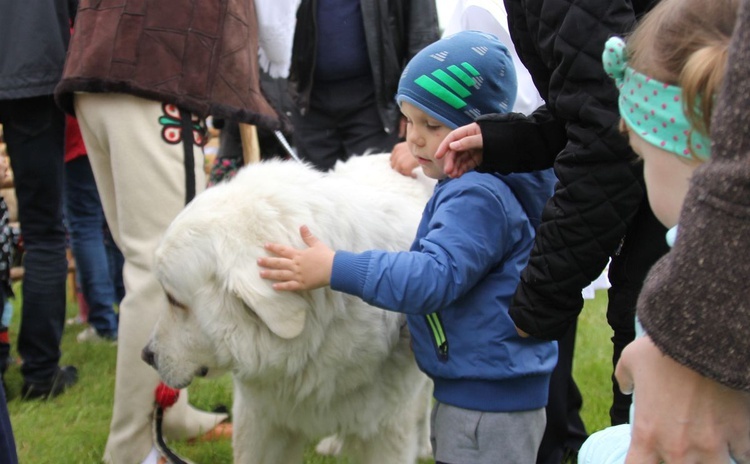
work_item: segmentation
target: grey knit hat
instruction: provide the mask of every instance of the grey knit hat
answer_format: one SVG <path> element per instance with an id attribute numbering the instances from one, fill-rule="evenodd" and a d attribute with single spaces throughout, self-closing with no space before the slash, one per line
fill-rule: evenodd
<path id="1" fill-rule="evenodd" d="M 462 31 L 437 41 L 423 49 L 411 59 L 402 73 L 396 98 L 399 105 L 406 101 L 453 129 L 471 123 L 481 115 L 491 113 L 508 113 L 516 100 L 517 86 L 516 74 L 510 54 L 505 46 L 492 35 L 476 31 Z"/>

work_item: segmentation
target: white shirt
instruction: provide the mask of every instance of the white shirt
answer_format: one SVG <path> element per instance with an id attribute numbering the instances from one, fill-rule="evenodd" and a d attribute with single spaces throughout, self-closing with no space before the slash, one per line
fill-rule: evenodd
<path id="1" fill-rule="evenodd" d="M 544 101 L 535 87 L 530 74 L 521 61 L 516 51 L 510 36 L 506 11 L 502 0 L 457 0 L 453 13 L 448 20 L 443 33 L 443 37 L 465 30 L 474 30 L 491 34 L 497 37 L 509 50 L 516 70 L 518 86 L 517 96 L 512 111 L 529 115 L 540 106 L 544 105 Z"/>

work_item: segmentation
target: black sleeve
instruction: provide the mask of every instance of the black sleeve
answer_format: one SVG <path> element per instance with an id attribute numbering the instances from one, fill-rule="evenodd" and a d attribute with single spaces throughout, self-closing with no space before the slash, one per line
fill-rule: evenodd
<path id="1" fill-rule="evenodd" d="M 553 196 L 545 207 L 533 250 L 510 309 L 511 316 L 518 327 L 536 337 L 546 339 L 560 338 L 577 317 L 583 305 L 581 290 L 599 275 L 618 246 L 637 211 L 645 193 L 640 181 L 640 166 L 634 164 L 635 157 L 627 142 L 618 129 L 617 89 L 602 69 L 601 56 L 605 41 L 613 35 L 623 35 L 635 24 L 635 13 L 630 0 L 577 0 L 506 0 L 512 38 L 521 58 L 531 73 L 551 115 L 565 127 L 566 143 L 555 156 L 554 167 L 558 182 Z M 502 156 L 502 140 L 492 140 L 496 156 Z M 533 159 L 543 159 L 549 155 L 542 152 L 529 156 Z"/>
<path id="2" fill-rule="evenodd" d="M 476 120 L 482 131 L 484 160 L 477 170 L 481 172 L 498 172 L 504 174 L 515 172 L 528 172 L 552 168 L 557 155 L 567 143 L 567 137 L 564 125 L 550 114 L 546 106 L 542 106 L 529 116 L 520 113 L 492 114 L 482 116 Z"/>

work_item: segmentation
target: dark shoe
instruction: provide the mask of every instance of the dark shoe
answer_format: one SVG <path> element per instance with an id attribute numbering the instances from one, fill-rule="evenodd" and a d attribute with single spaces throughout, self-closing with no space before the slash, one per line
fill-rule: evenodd
<path id="1" fill-rule="evenodd" d="M 24 382 L 21 389 L 21 395 L 24 400 L 35 399 L 43 399 L 54 398 L 62 393 L 77 382 L 78 378 L 77 369 L 73 366 L 64 366 L 58 368 L 58 370 L 49 382 Z"/>

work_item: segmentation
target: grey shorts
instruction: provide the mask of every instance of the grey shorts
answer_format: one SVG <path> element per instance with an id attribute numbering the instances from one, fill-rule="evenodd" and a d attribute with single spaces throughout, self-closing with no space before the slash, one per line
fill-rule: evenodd
<path id="1" fill-rule="evenodd" d="M 432 413 L 431 430 L 431 440 L 435 461 L 449 464 L 532 464 L 536 462 L 537 453 L 546 425 L 546 417 L 544 408 L 528 411 L 497 413 L 468 410 L 435 401 Z"/>

